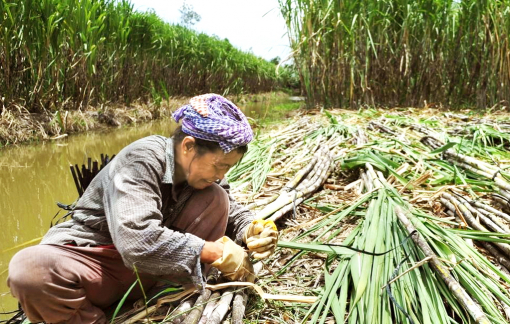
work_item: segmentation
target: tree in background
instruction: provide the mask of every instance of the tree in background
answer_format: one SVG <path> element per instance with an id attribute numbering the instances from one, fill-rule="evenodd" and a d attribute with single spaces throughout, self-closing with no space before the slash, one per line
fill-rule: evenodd
<path id="1" fill-rule="evenodd" d="M 201 17 L 195 10 L 194 12 L 194 8 L 192 5 L 188 4 L 184 0 L 183 4 L 179 10 L 181 14 L 181 21 L 184 26 L 189 27 L 190 27 L 201 21 Z"/>

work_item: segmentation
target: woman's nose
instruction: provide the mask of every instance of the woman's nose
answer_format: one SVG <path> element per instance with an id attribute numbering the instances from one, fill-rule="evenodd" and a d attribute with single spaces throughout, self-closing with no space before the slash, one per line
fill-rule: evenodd
<path id="1" fill-rule="evenodd" d="M 224 177 L 226 173 L 226 171 L 217 171 L 216 175 L 215 176 L 217 179 L 222 180 Z"/>

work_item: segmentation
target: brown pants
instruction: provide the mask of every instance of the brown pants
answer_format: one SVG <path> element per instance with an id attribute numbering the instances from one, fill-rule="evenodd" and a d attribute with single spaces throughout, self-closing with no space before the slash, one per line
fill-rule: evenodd
<path id="1" fill-rule="evenodd" d="M 137 277 L 132 270 L 125 267 L 118 251 L 114 249 L 52 245 L 37 245 L 20 251 L 12 259 L 9 266 L 8 284 L 14 297 L 18 299 L 29 320 L 33 323 L 39 322 L 54 323 L 107 323 L 103 309 L 118 301 L 135 281 Z M 215 184 L 205 189 L 197 191 L 192 195 L 173 225 L 187 233 L 193 234 L 207 241 L 215 241 L 225 234 L 227 224 L 229 204 L 226 192 Z M 142 274 L 141 279 L 144 289 L 150 289 L 156 282 L 154 277 Z M 139 286 L 130 293 L 129 299 L 141 298 L 140 290 Z M 170 275 L 165 279 L 172 279 Z"/>

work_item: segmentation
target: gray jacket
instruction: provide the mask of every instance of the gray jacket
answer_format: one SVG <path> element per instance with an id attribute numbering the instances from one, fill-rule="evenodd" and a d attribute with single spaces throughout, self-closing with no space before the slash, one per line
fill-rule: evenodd
<path id="1" fill-rule="evenodd" d="M 52 227 L 44 237 L 41 244 L 75 244 L 79 246 L 97 246 L 114 244 L 121 255 L 125 265 L 132 269 L 135 263 L 138 271 L 155 275 L 164 275 L 173 274 L 190 276 L 193 282 L 199 287 L 203 285 L 200 254 L 205 242 L 195 235 L 173 231 L 169 227 L 195 189 L 187 186 L 180 192 L 176 201 L 172 197 L 171 191 L 174 171 L 174 155 L 172 139 L 159 136 L 148 136 L 132 143 L 121 150 L 111 162 L 106 165 L 92 181 L 78 202 L 70 220 Z M 239 205 L 229 194 L 230 202 L 229 218 L 226 235 L 238 243 L 242 243 L 242 236 L 245 228 L 254 218 L 252 212 Z M 220 184 L 228 192 L 228 184 L 224 179 Z"/>

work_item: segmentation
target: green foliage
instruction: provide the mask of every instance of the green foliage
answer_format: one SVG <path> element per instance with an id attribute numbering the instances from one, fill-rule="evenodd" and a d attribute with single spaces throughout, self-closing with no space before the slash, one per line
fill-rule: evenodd
<path id="1" fill-rule="evenodd" d="M 229 41 L 199 33 L 178 25 L 171 25 L 164 22 L 153 12 L 136 12 L 128 0 L 0 0 L 0 88 L 2 104 L 8 109 L 17 105 L 25 106 L 31 112 L 62 109 L 79 109 L 88 105 L 107 102 L 129 103 L 135 100 L 161 99 L 161 95 L 192 95 L 205 92 L 214 92 L 219 94 L 269 91 L 285 83 L 286 73 L 278 74 L 273 64 L 253 55 L 234 48 Z"/>
<path id="2" fill-rule="evenodd" d="M 356 107 L 366 105 L 390 106 L 465 105 L 485 108 L 500 104 L 507 105 L 510 100 L 510 61 L 508 55 L 510 48 L 510 0 L 479 1 L 475 0 L 440 0 L 399 1 L 383 0 L 360 1 L 348 0 L 333 1 L 295 0 L 279 0 L 281 11 L 286 20 L 296 63 L 302 82 L 302 90 L 306 92 L 310 104 L 323 104 L 327 106 L 349 106 Z"/>

